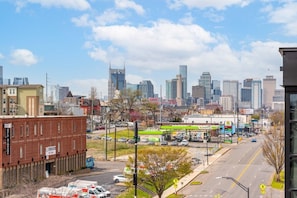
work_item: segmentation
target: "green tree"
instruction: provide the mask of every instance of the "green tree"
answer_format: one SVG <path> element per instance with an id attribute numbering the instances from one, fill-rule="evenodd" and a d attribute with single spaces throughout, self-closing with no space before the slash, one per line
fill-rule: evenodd
<path id="1" fill-rule="evenodd" d="M 184 148 L 162 147 L 158 148 L 154 147 L 143 150 L 140 150 L 138 153 L 137 161 L 139 165 L 138 172 L 138 178 L 142 185 L 147 185 L 152 186 L 153 190 L 158 196 L 160 198 L 168 185 L 172 183 L 174 178 L 179 178 L 191 172 L 191 161 L 186 150 Z M 134 167 L 134 160 L 131 156 L 127 163 L 127 167 Z"/>

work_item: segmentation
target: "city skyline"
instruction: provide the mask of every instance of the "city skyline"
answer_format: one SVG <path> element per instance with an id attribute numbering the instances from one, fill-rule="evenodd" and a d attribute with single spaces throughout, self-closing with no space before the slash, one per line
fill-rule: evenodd
<path id="1" fill-rule="evenodd" d="M 82 0 L 68 1 L 16 0 L 12 1 L 2 0 L 0 8 L 3 17 L 0 19 L 3 25 L 0 43 L 0 63 L 3 67 L 3 78 L 28 77 L 30 84 L 39 84 L 46 85 L 46 74 L 48 74 L 48 85 L 68 86 L 73 94 L 89 96 L 91 86 L 95 86 L 100 98 L 108 95 L 108 89 L 109 67 L 121 69 L 125 68 L 127 83 L 137 84 L 144 80 L 150 80 L 154 86 L 154 91 L 160 95 L 161 85 L 163 92 L 161 96 L 165 95 L 166 80 L 175 78 L 179 71 L 179 65 L 187 65 L 187 88 L 188 92 L 197 85 L 202 72 L 209 72 L 214 80 L 237 80 L 242 82 L 245 78 L 250 78 L 263 80 L 267 75 L 273 75 L 277 80 L 277 89 L 282 83 L 282 73 L 279 68 L 283 63 L 278 51 L 279 47 L 297 46 L 294 15 L 297 5 L 295 1 L 251 1 L 241 0 L 229 2 L 215 1 L 199 1 L 195 2 L 184 0 L 151 1 L 137 0 L 118 0 L 110 1 L 102 0 L 92 1 Z"/>

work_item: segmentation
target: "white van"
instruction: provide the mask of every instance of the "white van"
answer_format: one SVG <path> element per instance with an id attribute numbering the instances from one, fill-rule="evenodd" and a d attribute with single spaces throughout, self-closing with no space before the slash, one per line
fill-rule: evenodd
<path id="1" fill-rule="evenodd" d="M 68 183 L 68 187 L 72 187 L 85 188 L 96 189 L 99 193 L 104 194 L 105 197 L 109 197 L 111 196 L 111 192 L 106 190 L 105 188 L 99 185 L 97 181 L 81 180 L 76 180 L 76 181 Z"/>

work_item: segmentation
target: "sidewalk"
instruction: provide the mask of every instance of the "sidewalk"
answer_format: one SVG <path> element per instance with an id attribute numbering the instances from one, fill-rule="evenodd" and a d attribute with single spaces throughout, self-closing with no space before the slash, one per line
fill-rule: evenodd
<path id="1" fill-rule="evenodd" d="M 177 187 L 175 189 L 173 185 L 171 187 L 164 191 L 163 195 L 161 196 L 165 198 L 172 194 L 179 191 L 180 190 L 189 183 L 204 170 L 209 166 L 221 156 L 225 153 L 229 151 L 232 146 L 236 145 L 236 143 L 235 143 L 228 145 L 228 144 L 223 146 L 222 148 L 213 155 L 209 157 L 208 164 L 209 165 L 201 164 L 194 169 L 192 173 L 187 175 L 179 180 L 177 183 Z M 158 198 L 158 196 L 153 197 L 156 198 Z"/>

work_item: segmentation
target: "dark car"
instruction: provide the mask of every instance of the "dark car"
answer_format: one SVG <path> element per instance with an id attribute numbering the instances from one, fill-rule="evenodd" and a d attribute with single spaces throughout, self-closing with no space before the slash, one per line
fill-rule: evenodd
<path id="1" fill-rule="evenodd" d="M 130 144 L 135 144 L 135 140 L 134 139 L 130 139 L 126 142 Z"/>

